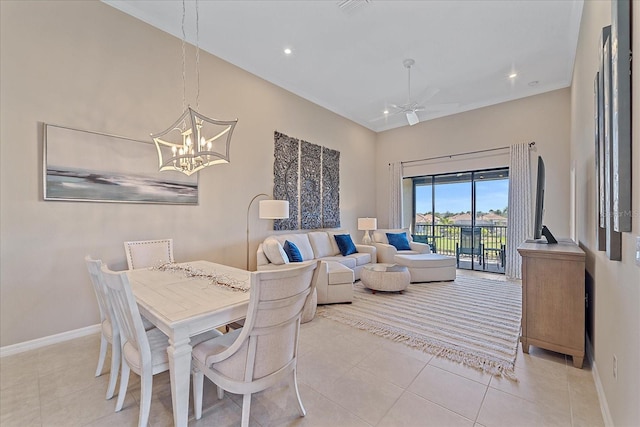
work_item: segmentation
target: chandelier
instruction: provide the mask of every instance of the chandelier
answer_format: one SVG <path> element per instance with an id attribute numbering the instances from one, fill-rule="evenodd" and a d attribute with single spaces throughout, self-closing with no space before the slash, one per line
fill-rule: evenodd
<path id="1" fill-rule="evenodd" d="M 167 129 L 161 132 L 151 135 L 157 149 L 160 171 L 178 171 L 190 175 L 208 166 L 224 163 L 229 163 L 229 148 L 234 127 L 238 119 L 228 121 L 213 119 L 199 113 L 188 105 L 185 110 L 186 98 L 186 68 L 185 53 L 186 49 L 185 20 L 186 11 L 185 0 L 182 1 L 182 63 L 183 93 L 183 113 L 177 121 Z M 199 25 L 198 0 L 196 0 L 196 64 L 197 84 L 196 109 L 199 109 Z"/>

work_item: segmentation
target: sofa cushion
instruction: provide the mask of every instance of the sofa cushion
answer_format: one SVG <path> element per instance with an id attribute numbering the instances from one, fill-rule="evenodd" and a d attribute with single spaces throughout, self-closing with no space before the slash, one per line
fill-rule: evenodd
<path id="1" fill-rule="evenodd" d="M 342 264 L 334 262 L 328 262 L 328 277 L 329 285 L 352 283 L 354 282 L 354 273 L 352 269 L 346 267 Z"/>
<path id="2" fill-rule="evenodd" d="M 412 240 L 408 232 L 408 229 L 378 229 L 373 232 L 372 238 L 374 242 L 380 243 L 389 244 L 386 233 L 403 233 L 407 234 L 408 241 Z"/>
<path id="3" fill-rule="evenodd" d="M 358 252 L 348 256 L 347 258 L 354 259 L 355 259 L 356 263 L 356 266 L 359 266 L 368 264 L 372 262 L 370 253 Z"/>
<path id="4" fill-rule="evenodd" d="M 339 235 L 334 235 L 334 237 L 340 250 L 340 253 L 344 256 L 350 255 L 358 252 L 349 234 L 341 234 Z"/>
<path id="5" fill-rule="evenodd" d="M 303 258 L 297 246 L 293 243 L 288 240 L 286 240 L 284 246 L 284 250 L 290 261 L 291 262 L 302 262 Z"/>
<path id="6" fill-rule="evenodd" d="M 390 244 L 394 246 L 398 250 L 411 250 L 407 237 L 406 233 L 402 232 L 403 233 L 386 233 L 387 238 Z"/>
<path id="7" fill-rule="evenodd" d="M 272 237 L 268 237 L 263 243 L 262 247 L 264 254 L 271 263 L 276 265 L 280 265 L 289 263 L 289 259 L 283 248 L 282 244 L 276 239 Z"/>
<path id="8" fill-rule="evenodd" d="M 352 255 L 345 257 L 344 257 L 340 255 L 335 255 L 337 256 L 325 257 L 321 258 L 321 260 L 325 261 L 338 263 L 343 265 L 351 269 L 355 268 L 356 266 L 356 259 L 352 257 Z"/>
<path id="9" fill-rule="evenodd" d="M 395 260 L 398 264 L 406 266 L 409 268 L 426 268 L 447 267 L 451 267 L 455 268 L 456 264 L 456 259 L 453 257 L 449 257 L 438 254 L 403 254 L 405 253 L 394 256 Z"/>
<path id="10" fill-rule="evenodd" d="M 307 233 L 301 233 L 299 234 L 287 234 L 277 235 L 271 236 L 278 240 L 284 247 L 284 243 L 288 240 L 296 245 L 300 252 L 302 256 L 304 261 L 312 260 L 315 258 L 312 247 L 311 247 Z"/>
<path id="11" fill-rule="evenodd" d="M 320 231 L 318 232 L 309 232 L 308 234 L 309 240 L 315 256 L 315 258 L 319 258 L 336 255 L 339 251 L 335 250 L 333 245 L 331 243 L 330 236 L 326 233 L 328 232 Z"/>
<path id="12" fill-rule="evenodd" d="M 335 229 L 326 232 L 328 235 L 333 249 L 333 253 L 330 255 L 336 255 L 340 254 L 340 250 L 338 246 L 334 236 L 337 235 L 345 234 L 349 234 L 349 231 L 344 229 Z"/>

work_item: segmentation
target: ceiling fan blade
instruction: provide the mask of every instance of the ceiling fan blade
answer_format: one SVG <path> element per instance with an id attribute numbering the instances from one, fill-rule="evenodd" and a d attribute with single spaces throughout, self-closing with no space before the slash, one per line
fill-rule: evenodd
<path id="1" fill-rule="evenodd" d="M 408 122 L 411 127 L 419 122 L 419 119 L 415 111 L 410 111 L 406 112 L 406 117 Z"/>
<path id="2" fill-rule="evenodd" d="M 418 100 L 418 104 L 424 104 L 438 93 L 440 92 L 440 89 L 436 87 L 428 86 L 425 90 L 424 89 L 416 99 Z"/>

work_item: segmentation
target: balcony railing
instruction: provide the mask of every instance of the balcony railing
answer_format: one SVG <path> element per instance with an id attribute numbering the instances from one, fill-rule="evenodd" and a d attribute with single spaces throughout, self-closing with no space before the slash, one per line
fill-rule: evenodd
<path id="1" fill-rule="evenodd" d="M 504 265 L 505 261 L 504 250 L 507 244 L 506 237 L 506 226 L 492 225 L 477 225 L 475 228 L 475 233 L 479 233 L 479 241 L 482 246 L 482 253 L 476 248 L 478 256 L 474 259 L 475 269 L 486 270 L 504 273 Z M 413 235 L 415 241 L 426 243 L 430 244 L 434 252 L 445 255 L 456 257 L 457 245 L 460 245 L 461 239 L 461 229 L 470 230 L 472 227 L 465 225 L 441 225 L 417 224 Z M 471 256 L 466 254 L 460 254 L 460 267 L 471 266 Z"/>

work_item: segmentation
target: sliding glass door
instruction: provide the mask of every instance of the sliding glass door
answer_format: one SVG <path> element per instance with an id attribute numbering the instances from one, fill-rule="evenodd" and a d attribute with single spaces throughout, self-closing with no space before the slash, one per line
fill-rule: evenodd
<path id="1" fill-rule="evenodd" d="M 470 171 L 410 178 L 413 183 L 413 217 L 412 229 L 415 240 L 430 244 L 434 252 L 456 257 L 458 268 L 504 273 L 504 253 L 506 246 L 506 220 L 508 193 L 508 168 Z"/>

